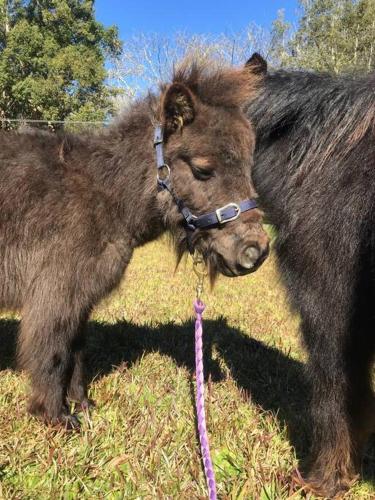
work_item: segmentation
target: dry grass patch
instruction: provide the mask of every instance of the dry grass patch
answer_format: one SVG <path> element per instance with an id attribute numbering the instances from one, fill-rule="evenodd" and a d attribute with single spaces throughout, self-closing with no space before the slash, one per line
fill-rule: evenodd
<path id="1" fill-rule="evenodd" d="M 200 461 L 194 414 L 192 301 L 194 292 L 194 277 L 189 265 L 182 265 L 174 275 L 174 258 L 164 240 L 138 250 L 121 287 L 97 308 L 90 322 L 88 364 L 92 381 L 90 394 L 98 406 L 88 415 L 82 415 L 83 429 L 80 434 L 66 434 L 49 429 L 25 415 L 27 378 L 13 369 L 16 317 L 6 314 L 0 322 L 0 499 L 109 499 L 168 498 L 196 499 L 205 497 L 205 484 Z M 291 476 L 299 458 L 306 453 L 309 426 L 306 410 L 308 391 L 303 375 L 304 355 L 299 342 L 297 319 L 289 313 L 274 262 L 272 257 L 255 275 L 233 280 L 221 278 L 212 293 L 206 291 L 205 334 L 206 367 L 208 376 L 208 426 L 220 497 L 231 499 L 301 499 L 300 493 L 291 486 Z M 375 498 L 375 490 L 371 482 L 361 481 L 347 498 Z M 368 454 L 366 474 L 370 479 L 375 459 Z"/>

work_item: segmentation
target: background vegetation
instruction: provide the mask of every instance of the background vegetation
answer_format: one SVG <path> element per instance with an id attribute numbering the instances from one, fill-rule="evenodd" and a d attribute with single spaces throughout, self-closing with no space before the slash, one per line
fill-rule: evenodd
<path id="1" fill-rule="evenodd" d="M 95 20 L 93 2 L 89 0 L 0 0 L 0 118 L 24 118 L 36 120 L 104 120 L 113 109 L 111 96 L 117 91 L 105 84 L 106 75 L 105 64 L 106 58 L 119 56 L 121 52 L 121 44 L 116 27 L 106 28 Z"/>
<path id="2" fill-rule="evenodd" d="M 174 64 L 183 57 L 202 58 L 214 58 L 220 63 L 225 63 L 242 65 L 254 51 L 260 52 L 274 68 L 289 67 L 332 72 L 367 72 L 375 69 L 375 0 L 300 0 L 300 6 L 298 20 L 295 26 L 285 20 L 283 11 L 279 11 L 270 31 L 251 22 L 244 32 L 218 35 L 194 35 L 179 33 L 166 37 L 154 34 L 142 34 L 125 40 L 121 57 L 113 60 L 110 72 L 112 82 L 121 87 L 128 97 L 155 84 L 169 75 Z"/>
<path id="3" fill-rule="evenodd" d="M 94 0 L 0 0 L 0 119 L 15 118 L 67 121 L 106 121 L 133 97 L 168 77 L 174 64 L 183 57 L 214 58 L 220 63 L 243 64 L 255 50 L 261 52 L 272 66 L 314 69 L 338 73 L 344 71 L 364 72 L 375 69 L 375 0 L 301 0 L 297 24 L 293 26 L 285 20 L 281 10 L 270 31 L 251 22 L 242 33 L 214 35 L 196 35 L 176 32 L 170 36 L 142 32 L 120 42 L 116 26 L 106 28 L 95 19 Z"/>

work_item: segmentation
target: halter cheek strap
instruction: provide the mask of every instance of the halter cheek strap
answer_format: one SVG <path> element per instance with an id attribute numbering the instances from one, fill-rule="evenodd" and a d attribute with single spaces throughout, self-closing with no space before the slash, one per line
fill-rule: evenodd
<path id="1" fill-rule="evenodd" d="M 192 213 L 189 208 L 185 206 L 184 202 L 176 195 L 172 187 L 170 177 L 171 172 L 169 166 L 165 163 L 163 146 L 164 142 L 163 126 L 159 124 L 155 127 L 154 146 L 156 151 L 157 173 L 157 181 L 159 190 L 166 190 L 170 193 L 180 212 L 184 218 L 186 229 L 192 231 L 199 229 L 215 227 L 237 219 L 241 213 L 251 210 L 257 207 L 256 201 L 252 199 L 248 199 L 244 200 L 239 203 L 230 203 L 209 213 L 197 216 Z"/>

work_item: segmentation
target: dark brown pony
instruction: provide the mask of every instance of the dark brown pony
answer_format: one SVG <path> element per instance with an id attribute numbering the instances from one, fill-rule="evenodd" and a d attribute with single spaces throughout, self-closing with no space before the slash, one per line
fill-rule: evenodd
<path id="1" fill-rule="evenodd" d="M 305 345 L 309 354 L 308 371 L 312 387 L 311 413 L 313 428 L 312 445 L 306 481 L 311 489 L 327 497 L 332 497 L 347 489 L 359 471 L 363 449 L 367 439 L 375 429 L 375 403 L 371 378 L 375 345 L 375 74 L 361 77 L 337 76 L 300 71 L 267 71 L 266 62 L 256 53 L 248 63 L 265 74 L 265 85 L 258 98 L 249 105 L 248 116 L 256 125 L 257 142 L 253 180 L 268 218 L 277 229 L 276 250 L 280 267 L 292 304 L 301 316 L 301 328 Z"/>
<path id="2" fill-rule="evenodd" d="M 248 166 L 252 159 L 255 138 L 251 127 L 241 110 L 242 105 L 253 96 L 261 78 L 243 70 L 210 71 L 204 66 L 192 65 L 176 72 L 172 84 L 163 86 L 159 95 L 152 95 L 132 105 L 117 123 L 100 133 L 91 135 L 55 135 L 38 131 L 27 133 L 4 132 L 0 133 L 0 302 L 3 307 L 21 309 L 22 316 L 18 359 L 31 375 L 32 387 L 29 410 L 50 423 L 76 427 L 79 421 L 69 413 L 67 402 L 69 398 L 87 406 L 87 392 L 82 363 L 85 324 L 93 307 L 119 283 L 136 247 L 154 239 L 167 230 L 171 231 L 180 252 L 186 250 L 186 233 L 183 219 L 171 195 L 166 191 L 157 191 L 156 162 L 153 142 L 154 124 L 160 121 L 164 128 L 165 158 L 170 168 L 174 192 L 196 216 L 255 195 Z M 201 252 L 213 271 L 235 276 L 255 270 L 267 254 L 268 242 L 261 225 L 261 213 L 254 209 L 222 227 L 195 231 L 192 245 Z"/>

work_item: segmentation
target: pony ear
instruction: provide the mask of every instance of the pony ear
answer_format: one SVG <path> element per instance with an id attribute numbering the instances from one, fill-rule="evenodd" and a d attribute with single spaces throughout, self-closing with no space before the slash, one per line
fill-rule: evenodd
<path id="1" fill-rule="evenodd" d="M 267 64 L 266 60 L 258 53 L 256 52 L 252 54 L 252 55 L 245 64 L 245 68 L 249 69 L 253 74 L 265 75 L 267 72 Z"/>
<path id="2" fill-rule="evenodd" d="M 196 112 L 196 106 L 194 97 L 191 91 L 184 85 L 180 83 L 173 83 L 168 88 L 163 96 L 162 105 L 162 119 L 165 130 L 170 134 L 186 125 L 190 124 L 194 120 Z"/>

